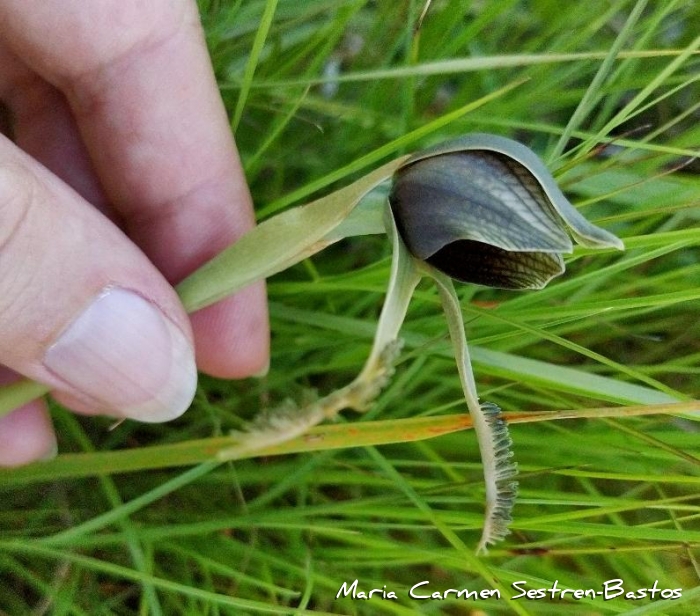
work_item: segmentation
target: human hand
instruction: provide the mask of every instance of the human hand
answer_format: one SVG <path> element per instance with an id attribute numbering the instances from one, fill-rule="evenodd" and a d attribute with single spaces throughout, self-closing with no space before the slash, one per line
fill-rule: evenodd
<path id="1" fill-rule="evenodd" d="M 0 136 L 0 382 L 8 383 L 22 375 L 50 386 L 56 399 L 77 412 L 158 422 L 176 418 L 189 407 L 196 385 L 196 367 L 217 377 L 240 378 L 265 370 L 270 353 L 264 284 L 256 285 L 188 317 L 172 286 L 255 225 L 251 201 L 212 71 L 194 1 L 103 0 L 97 4 L 75 0 L 4 0 L 0 5 L 0 98 L 8 111 L 11 139 Z M 0 419 L 0 466 L 18 465 L 53 454 L 57 443 L 44 402 L 34 401 Z"/>

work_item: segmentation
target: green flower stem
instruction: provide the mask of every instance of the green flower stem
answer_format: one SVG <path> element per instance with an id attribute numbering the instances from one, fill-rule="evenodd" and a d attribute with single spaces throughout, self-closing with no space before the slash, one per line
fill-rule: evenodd
<path id="1" fill-rule="evenodd" d="M 414 260 L 399 237 L 394 220 L 388 205 L 385 210 L 385 221 L 386 229 L 392 243 L 392 260 L 390 278 L 386 299 L 381 312 L 371 352 L 369 357 L 356 381 L 370 381 L 383 363 L 382 357 L 391 346 L 396 344 L 398 340 L 398 334 L 406 316 L 410 300 L 421 277 Z"/>
<path id="2" fill-rule="evenodd" d="M 444 312 L 447 320 L 449 333 L 454 347 L 456 361 L 468 408 L 471 412 L 480 411 L 476 384 L 468 348 L 460 304 L 453 284 L 450 278 L 426 266 L 426 269 L 436 285 Z"/>

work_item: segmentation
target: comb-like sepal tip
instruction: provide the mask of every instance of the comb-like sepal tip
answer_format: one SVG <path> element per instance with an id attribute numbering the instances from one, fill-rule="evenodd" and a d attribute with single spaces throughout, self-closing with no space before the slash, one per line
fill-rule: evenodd
<path id="1" fill-rule="evenodd" d="M 486 518 L 477 552 L 486 552 L 488 546 L 502 540 L 510 533 L 509 525 L 512 521 L 512 511 L 516 502 L 518 483 L 512 479 L 518 474 L 517 464 L 513 460 L 512 442 L 507 425 L 501 414 L 501 409 L 493 403 L 486 402 L 481 404 L 481 410 L 485 418 L 490 442 L 486 447 L 493 457 L 493 462 L 490 466 L 494 469 L 493 476 L 487 479 L 487 483 L 491 483 L 495 488 L 486 503 Z"/>

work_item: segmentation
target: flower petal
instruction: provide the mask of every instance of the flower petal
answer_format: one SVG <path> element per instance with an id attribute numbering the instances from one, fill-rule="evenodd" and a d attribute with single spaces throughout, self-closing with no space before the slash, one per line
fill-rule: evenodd
<path id="1" fill-rule="evenodd" d="M 510 252 L 498 247 L 471 240 L 458 240 L 442 248 L 426 260 L 429 265 L 459 281 L 506 289 L 541 289 L 553 278 L 564 272 L 564 264 L 560 254 L 543 252 Z"/>
<path id="2" fill-rule="evenodd" d="M 526 173 L 534 177 L 548 197 L 552 208 L 563 220 L 578 243 L 587 247 L 596 248 L 612 247 L 621 250 L 625 249 L 623 242 L 614 235 L 592 224 L 579 213 L 562 193 L 548 169 L 534 152 L 522 144 L 504 137 L 480 133 L 473 133 L 437 145 L 419 152 L 407 160 L 405 164 L 410 165 L 420 160 L 443 154 L 476 150 L 500 153 L 522 165 Z"/>
<path id="3" fill-rule="evenodd" d="M 572 244 L 563 223 L 549 203 L 548 198 L 532 175 L 506 155 L 485 151 L 462 151 L 424 158 L 397 171 L 390 199 L 400 232 L 409 248 L 416 257 L 425 259 L 455 240 L 473 240 L 513 251 L 572 252 Z"/>

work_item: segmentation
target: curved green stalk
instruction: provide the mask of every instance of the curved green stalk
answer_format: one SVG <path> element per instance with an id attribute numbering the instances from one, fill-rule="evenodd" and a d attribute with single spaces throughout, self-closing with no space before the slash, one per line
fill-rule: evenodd
<path id="1" fill-rule="evenodd" d="M 477 552 L 485 552 L 489 545 L 501 540 L 509 533 L 508 525 L 511 521 L 511 513 L 515 502 L 517 483 L 513 479 L 517 473 L 517 466 L 512 460 L 511 439 L 505 422 L 501 416 L 500 408 L 490 403 L 480 404 L 470 359 L 459 301 L 450 278 L 426 266 L 426 271 L 435 281 L 447 320 L 461 382 L 466 402 L 472 417 L 482 460 L 486 497 L 486 509 L 484 525 Z"/>

